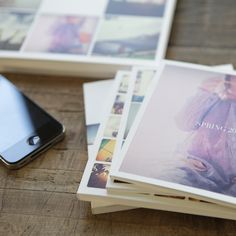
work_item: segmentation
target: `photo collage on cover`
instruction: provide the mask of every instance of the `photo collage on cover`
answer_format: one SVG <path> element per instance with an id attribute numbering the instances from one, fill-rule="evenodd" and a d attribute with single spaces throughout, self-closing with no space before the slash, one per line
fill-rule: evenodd
<path id="1" fill-rule="evenodd" d="M 36 53 L 54 53 L 66 55 L 77 55 L 135 59 L 154 60 L 156 56 L 163 18 L 167 0 L 84 0 L 69 0 L 65 1 L 49 0 L 12 0 L 6 1 L 0 0 L 0 50 L 9 51 L 16 51 Z"/>
<path id="2" fill-rule="evenodd" d="M 122 119 L 124 114 L 124 110 L 127 100 L 127 96 L 129 84 L 129 80 L 130 78 L 129 74 L 124 74 L 119 82 L 119 86 L 115 95 L 115 100 L 113 104 L 108 118 L 105 124 L 103 131 L 102 137 L 100 140 L 99 148 L 96 154 L 96 159 L 93 165 L 91 174 L 90 175 L 87 186 L 89 187 L 96 188 L 104 189 L 106 186 L 107 180 L 109 173 L 110 167 L 112 160 L 116 147 L 120 129 Z"/>

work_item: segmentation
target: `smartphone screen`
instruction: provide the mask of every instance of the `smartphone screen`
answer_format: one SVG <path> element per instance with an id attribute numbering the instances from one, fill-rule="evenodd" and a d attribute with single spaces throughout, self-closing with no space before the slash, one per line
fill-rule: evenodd
<path id="1" fill-rule="evenodd" d="M 63 126 L 43 110 L 34 103 L 16 88 L 11 82 L 4 78 L 5 77 L 0 76 L 0 154 L 3 159 L 8 163 L 16 163 L 27 157 L 28 155 L 47 143 L 58 135 L 62 132 Z"/>

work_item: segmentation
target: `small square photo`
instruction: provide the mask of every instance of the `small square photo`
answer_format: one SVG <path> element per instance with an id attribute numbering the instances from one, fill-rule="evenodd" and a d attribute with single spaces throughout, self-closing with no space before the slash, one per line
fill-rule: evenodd
<path id="1" fill-rule="evenodd" d="M 104 135 L 106 137 L 115 138 L 117 137 L 120 124 L 121 120 L 121 116 L 110 116 L 108 120 L 105 128 Z"/>
<path id="2" fill-rule="evenodd" d="M 93 167 L 92 172 L 89 179 L 87 186 L 89 187 L 96 188 L 105 188 L 106 186 L 107 181 L 109 173 L 110 166 L 108 165 L 103 164 L 95 163 Z"/>
<path id="3" fill-rule="evenodd" d="M 112 114 L 122 114 L 123 112 L 124 107 L 125 103 L 126 97 L 125 95 L 120 95 L 118 94 L 115 99 L 115 101 L 112 108 Z"/>
<path id="4" fill-rule="evenodd" d="M 100 124 L 91 124 L 86 126 L 87 136 L 87 144 L 90 145 L 94 144 L 95 139 L 97 134 L 98 129 Z"/>
<path id="5" fill-rule="evenodd" d="M 31 36 L 30 36 L 25 48 L 25 51 L 34 52 L 46 52 L 50 53 L 71 54 L 87 54 L 91 42 L 97 25 L 97 17 L 74 16 L 70 16 L 44 15 L 38 19 L 34 28 Z"/>
<path id="6" fill-rule="evenodd" d="M 3 50 L 16 51 L 20 49 L 24 40 L 26 37 L 29 29 L 34 18 L 34 14 L 29 13 L 20 11 L 0 11 L 0 50 Z"/>
<path id="7" fill-rule="evenodd" d="M 99 151 L 97 155 L 96 160 L 99 161 L 111 162 L 113 156 L 116 143 L 116 141 L 115 140 L 107 139 L 103 139 L 100 146 Z"/>
<path id="8" fill-rule="evenodd" d="M 143 101 L 148 89 L 152 79 L 154 76 L 155 72 L 150 70 L 145 70 L 147 71 L 140 71 L 137 73 L 137 77 L 135 82 L 135 86 L 132 98 L 133 103 L 134 102 L 141 102 Z"/>
<path id="9" fill-rule="evenodd" d="M 162 18 L 144 17 L 138 17 L 116 16 L 107 16 L 101 25 L 93 50 L 94 55 L 114 57 L 140 59 L 151 60 L 155 59 L 158 45 L 161 28 Z"/>
<path id="10" fill-rule="evenodd" d="M 120 93 L 127 93 L 128 91 L 129 84 L 129 80 L 130 76 L 128 75 L 124 75 L 123 74 L 122 79 L 119 86 L 118 91 Z"/>

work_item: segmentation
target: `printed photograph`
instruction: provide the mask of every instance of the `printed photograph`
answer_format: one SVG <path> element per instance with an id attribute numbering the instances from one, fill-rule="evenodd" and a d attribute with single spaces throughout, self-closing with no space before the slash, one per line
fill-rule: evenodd
<path id="1" fill-rule="evenodd" d="M 123 75 L 123 77 L 119 86 L 118 92 L 121 93 L 127 93 L 128 89 L 130 76 L 128 75 Z"/>
<path id="2" fill-rule="evenodd" d="M 123 112 L 124 107 L 125 103 L 126 97 L 125 95 L 120 95 L 118 94 L 115 99 L 115 101 L 113 105 L 111 113 L 114 114 L 122 114 Z"/>
<path id="3" fill-rule="evenodd" d="M 110 0 L 107 7 L 106 12 L 106 14 L 125 15 L 145 16 L 162 17 L 164 14 L 166 2 L 168 0 Z"/>
<path id="4" fill-rule="evenodd" d="M 87 185 L 88 187 L 97 188 L 105 189 L 109 173 L 110 167 L 109 165 L 95 163 L 93 167 L 92 172 L 91 174 Z"/>
<path id="5" fill-rule="evenodd" d="M 162 73 L 159 81 L 146 108 L 146 111 L 142 117 L 141 121 L 120 168 L 124 173 L 131 173 L 150 178 L 180 184 L 179 188 L 184 185 L 196 188 L 199 190 L 206 190 L 231 196 L 236 197 L 236 76 L 192 68 L 188 68 L 171 65 L 167 65 Z"/>
<path id="6" fill-rule="evenodd" d="M 61 53 L 59 54 L 79 54 L 83 55 L 87 53 L 92 40 L 97 23 L 97 18 L 93 17 L 73 16 L 65 16 L 47 15 L 43 15 L 38 19 L 31 35 L 29 39 L 26 44 L 25 51 L 36 52 Z"/>
<path id="7" fill-rule="evenodd" d="M 155 71 L 149 70 L 142 70 L 144 71 L 139 71 L 137 72 L 137 76 L 135 82 L 135 86 L 132 98 L 133 103 L 134 102 L 142 102 L 146 94 L 149 87 L 150 83 L 152 80 L 155 74 Z"/>
<path id="8" fill-rule="evenodd" d="M 17 8 L 28 9 L 37 10 L 41 2 L 41 0 L 0 0 L 0 8 L 3 7 L 13 8 Z"/>
<path id="9" fill-rule="evenodd" d="M 100 124 L 91 124 L 86 126 L 87 136 L 87 144 L 90 145 L 94 144 L 95 139 L 97 134 L 98 129 Z"/>
<path id="10" fill-rule="evenodd" d="M 110 116 L 108 120 L 105 128 L 104 135 L 105 137 L 116 138 L 118 134 L 119 126 L 120 126 L 121 118 L 120 116 Z"/>
<path id="11" fill-rule="evenodd" d="M 111 162 L 112 160 L 113 155 L 116 143 L 116 141 L 115 140 L 107 139 L 103 139 L 100 146 L 96 159 L 98 161 Z"/>
<path id="12" fill-rule="evenodd" d="M 16 51 L 20 49 L 26 37 L 34 18 L 34 14 L 18 11 L 0 11 L 0 50 L 3 50 Z"/>
<path id="13" fill-rule="evenodd" d="M 162 18 L 144 17 L 137 17 L 115 16 L 107 16 L 102 23 L 96 39 L 95 45 L 93 49 L 93 54 L 99 56 L 117 57 L 122 58 L 127 58 L 149 60 L 154 60 L 156 56 L 157 49 L 161 28 Z"/>
<path id="14" fill-rule="evenodd" d="M 202 81 L 194 95 L 187 100 L 185 104 L 176 115 L 176 124 L 179 129 L 186 132 L 187 136 L 185 140 L 177 146 L 175 155 L 185 160 L 186 164 L 179 167 L 174 175 L 181 173 L 182 177 L 179 181 L 188 185 L 229 195 L 236 197 L 236 144 L 235 146 L 236 136 L 236 76 L 226 75 L 224 77 L 220 76 L 213 78 L 208 78 Z"/>

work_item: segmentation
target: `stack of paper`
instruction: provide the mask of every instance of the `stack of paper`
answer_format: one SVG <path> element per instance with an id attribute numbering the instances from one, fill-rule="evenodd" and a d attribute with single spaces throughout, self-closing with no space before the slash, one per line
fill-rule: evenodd
<path id="1" fill-rule="evenodd" d="M 104 111 L 99 120 L 90 122 L 86 112 L 87 126 L 94 122 L 100 124 L 78 192 L 78 197 L 82 200 L 90 201 L 94 214 L 140 207 L 232 219 L 236 219 L 236 157 L 235 143 L 236 137 L 236 74 L 229 66 L 216 68 L 170 61 L 163 61 L 155 68 L 135 68 L 131 71 L 119 71 L 113 82 L 97 82 L 97 84 L 85 84 L 85 101 L 88 106 L 89 89 L 96 87 L 97 91 L 104 89 Z"/>

